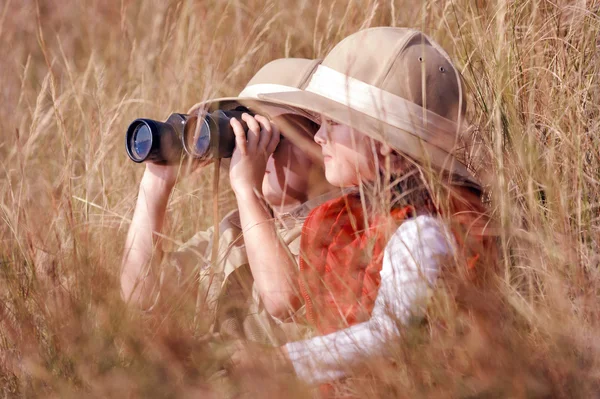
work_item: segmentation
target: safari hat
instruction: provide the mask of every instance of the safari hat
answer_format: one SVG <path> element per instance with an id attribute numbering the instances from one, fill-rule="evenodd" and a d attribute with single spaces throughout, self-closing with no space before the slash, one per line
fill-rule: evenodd
<path id="1" fill-rule="evenodd" d="M 454 173 L 472 182 L 477 183 L 465 165 L 455 157 L 458 146 L 458 140 L 464 128 L 464 117 L 466 105 L 460 76 L 444 50 L 420 31 L 406 28 L 378 27 L 360 31 L 345 38 L 330 51 L 307 81 L 302 91 L 295 90 L 276 93 L 261 93 L 257 97 L 270 102 L 300 108 L 349 126 L 389 145 L 396 150 L 426 164 Z"/>
<path id="2" fill-rule="evenodd" d="M 298 58 L 284 58 L 274 60 L 264 65 L 250 80 L 244 89 L 239 93 L 238 97 L 229 97 L 213 99 L 196 104 L 189 110 L 187 114 L 196 114 L 200 112 L 211 112 L 216 109 L 227 110 L 235 109 L 239 106 L 244 106 L 253 112 L 273 119 L 286 114 L 286 118 L 280 118 L 277 123 L 281 133 L 315 162 L 319 165 L 323 163 L 322 154 L 318 146 L 314 143 L 313 138 L 319 126 L 313 124 L 313 116 L 300 109 L 270 102 L 257 97 L 262 93 L 285 92 L 300 92 L 316 69 L 322 60 L 314 60 Z"/>
<path id="3" fill-rule="evenodd" d="M 314 60 L 298 58 L 283 58 L 274 60 L 264 65 L 251 79 L 237 97 L 228 97 L 213 99 L 196 104 L 187 112 L 191 114 L 201 110 L 210 111 L 216 109 L 222 109 L 226 110 L 233 109 L 241 105 L 246 107 L 254 112 L 264 114 L 272 118 L 284 114 L 291 113 L 309 117 L 311 116 L 301 110 L 259 99 L 259 94 L 265 94 L 279 92 L 301 91 L 301 88 L 305 87 L 308 80 L 322 60 Z"/>

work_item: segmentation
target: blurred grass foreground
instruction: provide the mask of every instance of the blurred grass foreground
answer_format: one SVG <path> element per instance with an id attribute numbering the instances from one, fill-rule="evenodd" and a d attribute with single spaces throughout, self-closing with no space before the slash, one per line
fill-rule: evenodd
<path id="1" fill-rule="evenodd" d="M 382 25 L 417 27 L 436 39 L 450 53 L 465 78 L 469 96 L 469 115 L 477 144 L 469 155 L 481 165 L 479 172 L 489 194 L 491 211 L 500 223 L 502 262 L 497 291 L 464 298 L 470 310 L 462 313 L 454 301 L 441 301 L 428 326 L 389 349 L 397 365 L 380 368 L 376 376 L 352 378 L 346 383 L 349 394 L 361 397 L 435 397 L 477 398 L 598 397 L 600 393 L 600 141 L 598 136 L 600 124 L 600 2 L 593 0 L 145 0 L 1 0 L 0 5 L 0 119 L 2 126 L 0 148 L 0 393 L 6 397 L 205 397 L 212 388 L 209 378 L 221 350 L 194 338 L 194 322 L 175 308 L 159 319 L 130 310 L 120 298 L 118 279 L 123 243 L 143 167 L 128 160 L 123 147 L 125 128 L 136 117 L 163 119 L 172 112 L 185 112 L 194 102 L 237 93 L 254 73 L 269 60 L 284 57 L 320 58 L 343 37 L 363 28 Z M 210 171 L 201 171 L 178 185 L 171 199 L 168 235 L 176 244 L 211 224 Z M 241 376 L 230 383 L 239 391 L 258 397 L 309 397 L 309 389 L 258 371 L 251 376 Z M 235 206 L 225 178 L 219 202 L 224 212 Z"/>

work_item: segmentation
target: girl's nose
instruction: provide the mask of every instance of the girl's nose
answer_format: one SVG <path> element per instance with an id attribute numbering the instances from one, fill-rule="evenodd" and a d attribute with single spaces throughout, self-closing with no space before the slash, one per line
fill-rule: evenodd
<path id="1" fill-rule="evenodd" d="M 318 144 L 320 145 L 324 145 L 327 141 L 328 138 L 327 129 L 326 123 L 322 123 L 320 127 L 316 133 L 314 137 L 314 141 Z"/>

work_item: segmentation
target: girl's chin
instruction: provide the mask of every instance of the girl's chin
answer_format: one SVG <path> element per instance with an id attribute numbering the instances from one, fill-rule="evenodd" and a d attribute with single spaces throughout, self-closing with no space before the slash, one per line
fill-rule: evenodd
<path id="1" fill-rule="evenodd" d="M 326 178 L 328 182 L 334 186 L 339 187 L 348 187 L 355 186 L 356 184 L 338 171 L 338 170 L 328 168 L 326 171 Z"/>

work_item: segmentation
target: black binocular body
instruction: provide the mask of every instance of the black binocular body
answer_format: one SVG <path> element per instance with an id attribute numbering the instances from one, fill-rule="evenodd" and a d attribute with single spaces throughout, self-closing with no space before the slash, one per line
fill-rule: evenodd
<path id="1" fill-rule="evenodd" d="M 197 115 L 191 115 L 175 113 L 171 114 L 165 122 L 156 121 L 151 119 L 136 119 L 128 127 L 126 137 L 126 148 L 128 156 L 135 162 L 174 163 L 179 161 L 186 154 L 196 159 L 205 160 L 231 157 L 235 146 L 235 136 L 230 123 L 231 118 L 238 118 L 246 133 L 248 129 L 246 124 L 241 118 L 243 113 L 252 113 L 244 107 L 239 107 L 233 110 L 219 110 L 209 113 L 201 113 Z"/>

